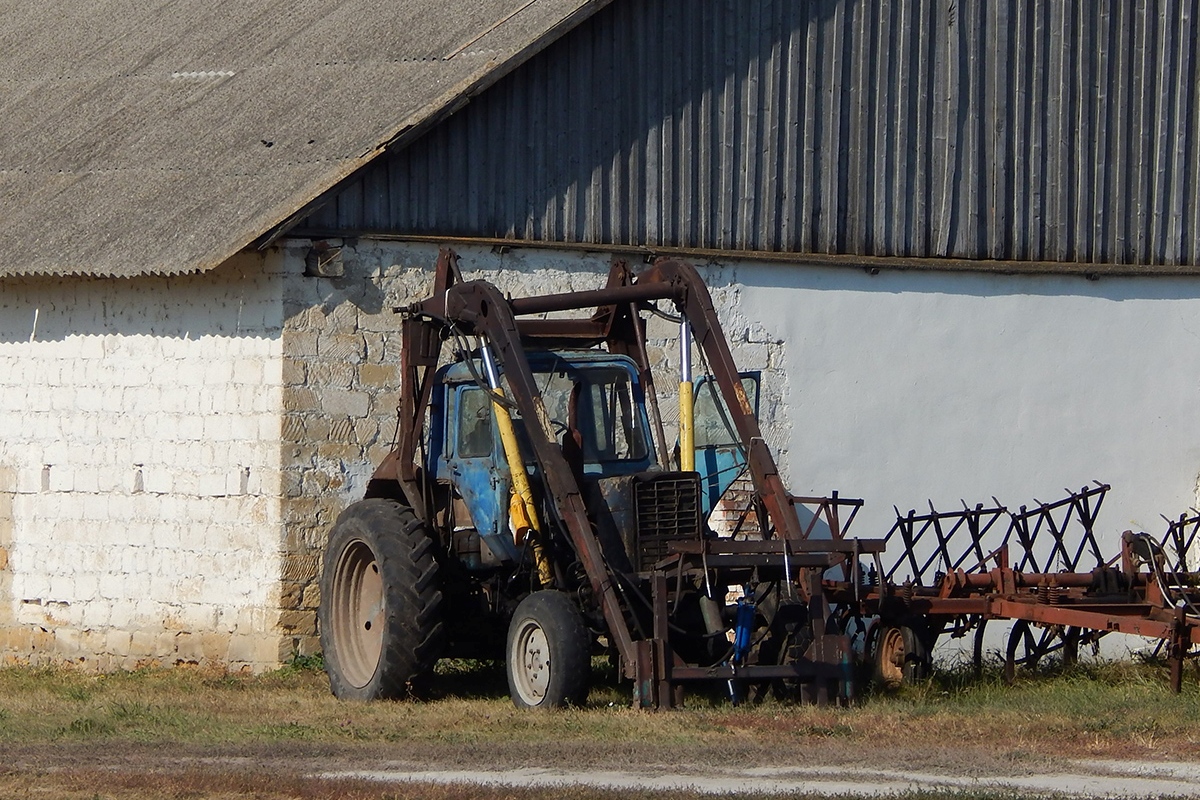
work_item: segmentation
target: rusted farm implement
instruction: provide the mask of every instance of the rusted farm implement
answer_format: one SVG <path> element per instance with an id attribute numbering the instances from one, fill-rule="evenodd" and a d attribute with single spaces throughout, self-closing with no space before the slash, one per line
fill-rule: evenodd
<path id="1" fill-rule="evenodd" d="M 1200 517 L 1184 515 L 1170 522 L 1162 539 L 1141 532 L 1124 531 L 1117 554 L 1106 558 L 1095 534 L 1096 519 L 1109 486 L 1098 483 L 1051 503 L 1040 503 L 1011 512 L 997 502 L 954 511 L 900 514 L 884 540 L 899 557 L 887 567 L 878 558 L 868 574 L 869 585 L 857 605 L 860 613 L 878 617 L 870 647 L 878 679 L 892 684 L 922 676 L 929 668 L 929 651 L 939 636 L 974 636 L 973 659 L 978 670 L 984 656 L 984 632 L 989 621 L 1013 620 L 1003 652 L 1005 677 L 1011 682 L 1019 666 L 1032 667 L 1052 653 L 1071 664 L 1081 648 L 1113 632 L 1157 639 L 1169 662 L 1172 689 L 1180 691 L 1183 662 L 1200 642 L 1200 575 L 1190 571 L 1187 557 L 1196 541 Z"/>

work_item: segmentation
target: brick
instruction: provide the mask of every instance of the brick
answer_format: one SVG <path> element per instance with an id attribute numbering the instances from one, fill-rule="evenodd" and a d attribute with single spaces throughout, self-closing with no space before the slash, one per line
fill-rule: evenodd
<path id="1" fill-rule="evenodd" d="M 200 663 L 204 657 L 202 646 L 202 636 L 189 632 L 180 632 L 174 636 L 174 653 L 178 661 Z"/>
<path id="2" fill-rule="evenodd" d="M 319 458 L 327 461 L 344 462 L 359 462 L 363 460 L 363 448 L 356 444 L 345 444 L 334 442 L 322 442 L 316 447 Z M 339 464 L 340 468 L 345 469 L 345 464 Z"/>
<path id="3" fill-rule="evenodd" d="M 340 415 L 354 417 L 364 417 L 369 413 L 371 400 L 371 396 L 364 392 L 335 390 L 322 392 L 320 397 L 321 409 L 329 415 Z"/>
<path id="4" fill-rule="evenodd" d="M 304 588 L 302 598 L 300 604 L 302 608 L 315 610 L 319 607 L 321 598 L 320 584 L 315 581 Z"/>
<path id="5" fill-rule="evenodd" d="M 87 629 L 81 632 L 80 639 L 80 654 L 85 656 L 106 653 L 107 637 L 107 631 L 91 629 Z"/>
<path id="6" fill-rule="evenodd" d="M 373 364 L 369 363 L 361 365 L 358 369 L 360 385 L 365 388 L 390 389 L 398 386 L 399 380 L 399 371 L 397 366 L 393 364 Z"/>
<path id="7" fill-rule="evenodd" d="M 281 579 L 286 582 L 308 582 L 317 576 L 320 565 L 320 556 L 315 554 L 288 554 L 283 557 L 281 572 Z"/>
<path id="8" fill-rule="evenodd" d="M 321 405 L 317 393 L 306 387 L 289 387 L 283 391 L 283 409 L 288 412 L 321 410 Z"/>
<path id="9" fill-rule="evenodd" d="M 343 302 L 326 314 L 323 326 L 324 330 L 340 333 L 354 333 L 358 328 L 358 312 L 354 304 L 349 302 Z"/>
<path id="10" fill-rule="evenodd" d="M 282 382 L 288 386 L 303 385 L 307 380 L 307 364 L 302 360 L 295 358 L 284 358 L 282 361 Z"/>
<path id="11" fill-rule="evenodd" d="M 43 627 L 39 626 L 28 630 L 30 636 L 29 651 L 49 651 L 53 649 L 55 644 L 55 635 L 49 630 Z"/>
<path id="12" fill-rule="evenodd" d="M 135 630 L 130 634 L 129 653 L 135 656 L 150 656 L 160 654 L 158 649 L 160 633 L 141 630 Z"/>
<path id="13" fill-rule="evenodd" d="M 320 470 L 310 469 L 303 472 L 301 476 L 300 493 L 303 495 L 312 495 L 322 493 L 330 488 L 330 478 L 329 474 Z"/>
<path id="14" fill-rule="evenodd" d="M 54 632 L 52 645 L 50 649 L 55 653 L 62 656 L 73 657 L 79 654 L 82 650 L 82 639 L 81 632 L 75 629 L 64 627 L 59 627 Z"/>
<path id="15" fill-rule="evenodd" d="M 9 627 L 0 630 L 0 652 L 10 653 L 14 652 L 24 654 L 29 652 L 33 646 L 32 631 L 26 627 Z"/>
<path id="16" fill-rule="evenodd" d="M 240 413 L 233 415 L 230 421 L 230 435 L 233 440 L 238 441 L 245 441 L 259 439 L 259 420 L 256 415 Z"/>
<path id="17" fill-rule="evenodd" d="M 303 656 L 310 656 L 320 652 L 321 648 L 319 636 L 314 635 L 296 636 L 292 637 L 292 648 L 294 653 Z"/>
<path id="18" fill-rule="evenodd" d="M 328 417 L 321 415 L 308 416 L 304 418 L 304 429 L 303 434 L 307 439 L 307 441 L 318 441 L 328 439 L 331 435 L 331 421 Z"/>
<path id="19" fill-rule="evenodd" d="M 9 467 L 0 467 L 0 515 L 6 514 L 6 507 L 3 503 L 3 497 L 5 493 L 16 492 L 18 471 Z"/>
<path id="20" fill-rule="evenodd" d="M 317 355 L 324 359 L 355 363 L 362 362 L 366 354 L 366 347 L 364 337 L 360 334 L 332 334 L 330 335 L 322 335 L 317 341 Z"/>
<path id="21" fill-rule="evenodd" d="M 234 362 L 232 366 L 234 383 L 245 384 L 259 386 L 263 384 L 265 375 L 263 361 L 259 359 L 249 359 L 243 358 Z"/>
<path id="22" fill-rule="evenodd" d="M 356 374 L 356 369 L 354 364 L 338 361 L 316 362 L 309 367 L 307 385 L 314 388 L 321 387 L 329 387 L 341 389 L 349 389 L 355 384 Z"/>
<path id="23" fill-rule="evenodd" d="M 104 652 L 117 656 L 127 656 L 131 652 L 130 648 L 132 636 L 129 632 L 120 630 L 110 630 L 105 633 L 105 647 Z"/>
<path id="24" fill-rule="evenodd" d="M 227 633 L 212 632 L 206 632 L 199 635 L 201 653 L 203 662 L 225 662 L 228 654 L 231 636 Z"/>
<path id="25" fill-rule="evenodd" d="M 215 358 L 206 364 L 203 370 L 203 382 L 208 385 L 221 386 L 230 383 L 233 379 L 233 366 L 227 359 L 221 358 Z"/>
<path id="26" fill-rule="evenodd" d="M 63 465 L 55 465 L 49 471 L 49 484 L 48 489 L 52 492 L 71 492 L 74 488 L 74 471 L 71 467 Z"/>
<path id="27" fill-rule="evenodd" d="M 231 665 L 263 663 L 262 653 L 264 644 L 264 637 L 260 634 L 253 635 L 245 634 L 236 634 L 229 637 L 229 641 L 226 658 Z M 273 639 L 268 639 L 266 645 L 268 652 L 275 646 Z"/>
<path id="28" fill-rule="evenodd" d="M 390 337 L 380 333 L 368 333 L 363 334 L 366 348 L 366 362 L 378 364 L 387 361 L 398 363 L 398 358 L 389 358 L 389 341 L 399 341 L 399 334 Z"/>
<path id="29" fill-rule="evenodd" d="M 362 446 L 370 446 L 376 441 L 380 432 L 380 425 L 375 419 L 365 418 L 355 421 L 353 441 Z"/>
<path id="30" fill-rule="evenodd" d="M 302 607 L 302 601 L 305 585 L 296 581 L 284 581 L 282 587 L 280 601 L 280 605 L 281 609 L 297 609 Z"/>
<path id="31" fill-rule="evenodd" d="M 355 424 L 354 420 L 348 417 L 340 417 L 342 418 L 331 419 L 329 423 L 327 436 L 322 438 L 326 438 L 330 441 L 342 443 L 351 443 L 355 441 Z"/>
<path id="32" fill-rule="evenodd" d="M 305 610 L 293 610 L 280 613 L 280 627 L 286 634 L 307 635 L 314 635 L 316 631 L 316 612 Z"/>
<path id="33" fill-rule="evenodd" d="M 203 440 L 206 442 L 224 442 L 232 439 L 232 423 L 230 417 L 225 415 L 211 415 L 204 418 L 203 423 Z"/>
<path id="34" fill-rule="evenodd" d="M 305 330 L 301 331 L 285 331 L 283 344 L 285 353 L 293 357 L 314 357 L 318 355 L 318 345 L 319 335 L 316 330 Z"/>

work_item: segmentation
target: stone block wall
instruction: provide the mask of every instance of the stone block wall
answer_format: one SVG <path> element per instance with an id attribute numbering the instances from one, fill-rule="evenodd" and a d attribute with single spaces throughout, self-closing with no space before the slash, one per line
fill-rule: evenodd
<path id="1" fill-rule="evenodd" d="M 210 662 L 260 670 L 280 661 L 279 606 L 281 340 L 282 314 L 278 278 L 260 258 L 244 258 L 201 276 L 126 280 L 7 278 L 0 289 L 0 662 L 75 662 L 99 668 Z"/>

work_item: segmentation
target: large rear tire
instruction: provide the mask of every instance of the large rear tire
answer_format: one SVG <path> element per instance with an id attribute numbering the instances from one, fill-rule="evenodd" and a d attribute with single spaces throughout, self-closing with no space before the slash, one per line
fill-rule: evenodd
<path id="1" fill-rule="evenodd" d="M 511 699 L 515 706 L 523 709 L 561 707 L 568 705 L 580 706 L 585 702 L 590 684 L 590 650 L 591 638 L 576 607 L 567 595 L 556 591 L 540 591 L 527 596 L 518 606 L 509 627 L 506 669 Z"/>
<path id="2" fill-rule="evenodd" d="M 444 646 L 445 634 L 437 561 L 434 556 L 434 543 L 421 521 L 404 505 L 388 499 L 367 499 L 349 506 L 338 518 L 328 539 L 321 578 L 321 600 L 318 613 L 324 661 L 333 694 L 342 699 L 371 700 L 412 696 L 416 682 L 432 670 Z"/>

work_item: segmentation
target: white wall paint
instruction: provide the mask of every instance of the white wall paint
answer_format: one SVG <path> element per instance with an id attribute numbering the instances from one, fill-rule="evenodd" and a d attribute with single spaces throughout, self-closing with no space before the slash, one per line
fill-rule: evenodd
<path id="1" fill-rule="evenodd" d="M 81 657 L 105 666 L 129 666 L 147 658 L 164 662 L 213 660 L 255 666 L 277 663 L 278 652 L 280 411 L 282 306 L 279 282 L 258 259 L 247 259 L 202 276 L 124 280 L 6 280 L 0 300 L 0 473 L 7 476 L 12 501 L 7 566 L 11 596 L 1 597 L 10 655 L 36 659 Z"/>
<path id="2" fill-rule="evenodd" d="M 1051 502 L 1095 479 L 1113 485 L 1098 522 L 1114 553 L 1119 532 L 1129 527 L 1160 533 L 1166 528 L 1159 514 L 1178 515 L 1194 503 L 1200 460 L 1200 304 L 1197 280 L 1153 278 L 1090 280 L 1064 277 L 1029 277 L 890 272 L 872 276 L 855 270 L 743 264 L 736 268 L 745 311 L 784 339 L 793 418 L 789 460 L 791 485 L 802 491 L 838 490 L 868 500 L 856 528 L 862 536 L 885 531 L 893 519 L 891 506 L 922 509 L 927 497 L 943 510 L 996 497 L 1013 509 L 1036 498 Z"/>

